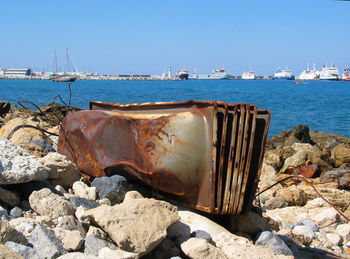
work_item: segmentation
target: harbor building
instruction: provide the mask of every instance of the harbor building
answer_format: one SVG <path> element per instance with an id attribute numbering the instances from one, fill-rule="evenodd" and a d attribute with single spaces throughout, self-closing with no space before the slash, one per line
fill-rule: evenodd
<path id="1" fill-rule="evenodd" d="M 32 75 L 32 70 L 29 68 L 9 68 L 4 70 L 4 76 L 7 77 L 23 77 Z"/>

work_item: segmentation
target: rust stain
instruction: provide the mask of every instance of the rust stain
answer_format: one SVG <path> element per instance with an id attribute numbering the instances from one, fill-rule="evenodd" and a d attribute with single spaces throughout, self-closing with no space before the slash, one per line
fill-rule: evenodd
<path id="1" fill-rule="evenodd" d="M 74 112 L 65 117 L 60 132 L 58 151 L 74 162 L 83 173 L 95 177 L 116 174 L 121 174 L 131 180 L 142 182 L 154 190 L 156 195 L 185 206 L 210 213 L 223 214 L 239 214 L 247 212 L 250 208 L 260 174 L 265 144 L 269 125 L 270 115 L 269 111 L 258 111 L 255 105 L 226 103 L 222 102 L 189 100 L 184 102 L 129 104 L 120 104 L 90 101 L 90 110 Z"/>

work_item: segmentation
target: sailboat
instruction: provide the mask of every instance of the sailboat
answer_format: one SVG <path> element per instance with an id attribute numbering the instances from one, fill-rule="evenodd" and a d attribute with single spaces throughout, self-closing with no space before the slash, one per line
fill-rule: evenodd
<path id="1" fill-rule="evenodd" d="M 69 64 L 68 47 L 66 50 L 66 72 L 67 74 L 58 75 L 57 72 L 57 61 L 56 50 L 55 52 L 55 56 L 56 74 L 50 78 L 54 82 L 74 82 L 76 79 L 76 77 L 68 74 L 69 68 Z"/>

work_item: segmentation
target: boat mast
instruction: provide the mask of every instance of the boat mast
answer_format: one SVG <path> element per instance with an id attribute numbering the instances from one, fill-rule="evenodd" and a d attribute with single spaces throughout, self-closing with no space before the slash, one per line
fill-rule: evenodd
<path id="1" fill-rule="evenodd" d="M 68 52 L 68 48 L 66 48 L 66 73 L 69 73 L 69 63 Z"/>
<path id="2" fill-rule="evenodd" d="M 58 69 L 57 60 L 56 49 L 54 53 L 55 53 L 55 72 L 57 75 Z"/>

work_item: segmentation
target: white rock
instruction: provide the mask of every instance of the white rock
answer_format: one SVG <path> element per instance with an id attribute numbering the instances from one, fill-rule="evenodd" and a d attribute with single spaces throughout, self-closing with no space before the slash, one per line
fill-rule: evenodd
<path id="1" fill-rule="evenodd" d="M 305 206 L 305 208 L 314 208 L 325 207 L 329 207 L 330 205 L 323 200 L 323 199 L 319 197 L 312 200 L 309 200 Z"/>
<path id="2" fill-rule="evenodd" d="M 69 253 L 62 255 L 56 258 L 59 259 L 99 259 L 93 255 L 91 255 L 85 254 L 81 252 L 73 252 Z M 105 259 L 107 259 L 106 257 Z"/>
<path id="3" fill-rule="evenodd" d="M 329 242 L 333 245 L 339 246 L 342 242 L 343 240 L 341 236 L 333 233 L 328 233 L 327 232 L 326 237 L 328 241 Z"/>
<path id="4" fill-rule="evenodd" d="M 323 227 L 324 226 L 335 222 L 339 222 L 340 218 L 340 216 L 337 211 L 333 208 L 327 208 L 323 210 L 313 218 L 313 220 L 319 227 Z"/>
<path id="5" fill-rule="evenodd" d="M 107 247 L 103 247 L 105 248 L 100 249 L 98 258 L 105 259 L 110 259 L 114 258 L 123 259 L 134 259 L 138 258 L 138 254 L 125 251 L 119 249 L 115 250 L 113 250 Z"/>
<path id="6" fill-rule="evenodd" d="M 199 238 L 191 238 L 180 244 L 181 249 L 184 253 L 186 255 L 190 258 L 194 259 L 211 258 L 223 259 L 227 258 L 223 252 L 208 242 L 207 240 Z"/>
<path id="7" fill-rule="evenodd" d="M 292 231 L 293 236 L 304 245 L 309 245 L 316 236 L 312 230 L 309 226 L 302 225 L 300 226 L 295 226 Z"/>
<path id="8" fill-rule="evenodd" d="M 345 241 L 350 241 L 350 224 L 339 224 L 338 226 L 337 224 L 336 230 L 338 234 L 342 236 Z"/>
<path id="9" fill-rule="evenodd" d="M 13 184 L 24 183 L 32 181 L 41 181 L 47 179 L 48 174 L 43 166 L 35 157 L 28 154 L 25 150 L 8 140 L 0 137 L 0 185 Z"/>
<path id="10" fill-rule="evenodd" d="M 14 228 L 18 231 L 22 233 L 26 238 L 29 238 L 30 234 L 33 230 L 35 227 L 37 223 L 34 219 L 30 218 L 21 217 L 19 218 L 13 219 L 10 221 L 9 222 L 10 226 Z"/>
<path id="11" fill-rule="evenodd" d="M 75 230 L 71 231 L 65 231 L 65 234 L 63 239 L 62 242 L 64 248 L 69 251 L 75 251 L 80 249 L 84 241 L 84 240 L 80 232 L 81 231 Z"/>
<path id="12" fill-rule="evenodd" d="M 87 211 L 87 208 L 85 208 L 81 206 L 80 206 L 76 208 L 75 215 L 78 220 L 83 223 L 90 224 L 90 219 L 86 216 L 85 215 L 85 211 Z"/>
<path id="13" fill-rule="evenodd" d="M 96 187 L 89 187 L 84 183 L 80 181 L 75 181 L 72 187 L 74 194 L 81 198 L 83 198 L 91 200 L 96 200 L 97 195 L 96 191 Z"/>

